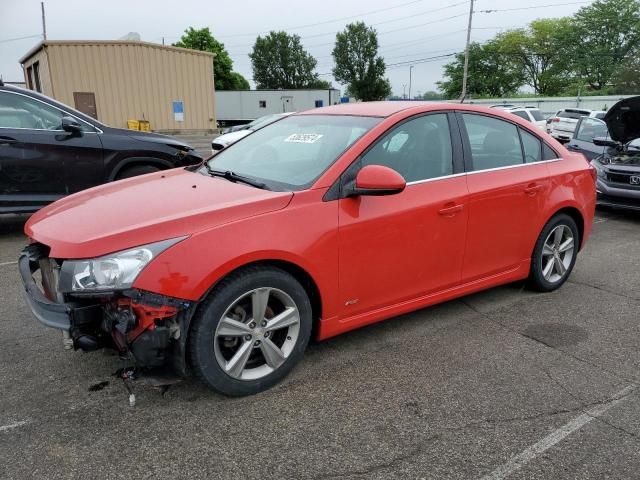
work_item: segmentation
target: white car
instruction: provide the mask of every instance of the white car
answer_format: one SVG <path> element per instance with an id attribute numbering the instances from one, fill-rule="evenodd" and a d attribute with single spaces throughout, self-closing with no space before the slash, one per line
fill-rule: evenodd
<path id="1" fill-rule="evenodd" d="M 504 110 L 522 118 L 532 123 L 540 129 L 544 131 L 546 128 L 546 121 L 540 110 L 536 107 L 528 106 L 522 107 L 516 107 L 504 108 Z"/>
<path id="2" fill-rule="evenodd" d="M 212 154 L 214 154 L 263 127 L 282 119 L 290 115 L 295 112 L 285 112 L 287 113 L 272 114 L 261 117 L 248 124 L 246 128 L 234 131 L 220 135 L 212 140 Z"/>
<path id="3" fill-rule="evenodd" d="M 592 112 L 591 110 L 572 108 L 566 108 L 559 111 L 547 121 L 547 132 L 553 136 L 556 139 L 562 142 L 567 142 L 572 138 L 579 119 L 583 116 L 590 116 Z"/>

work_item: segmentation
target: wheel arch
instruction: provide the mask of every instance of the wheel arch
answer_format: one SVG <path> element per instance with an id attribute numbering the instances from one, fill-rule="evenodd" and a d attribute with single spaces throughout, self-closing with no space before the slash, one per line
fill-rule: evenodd
<path id="1" fill-rule="evenodd" d="M 165 159 L 155 157 L 133 156 L 120 160 L 114 168 L 109 173 L 107 180 L 110 182 L 115 180 L 122 171 L 128 168 L 141 165 L 148 165 L 160 168 L 162 170 L 163 170 L 175 167 L 172 163 Z"/>
<path id="2" fill-rule="evenodd" d="M 580 246 L 579 250 L 581 250 L 584 244 L 584 238 L 585 222 L 584 217 L 581 211 L 575 206 L 567 205 L 553 212 L 545 222 L 544 225 L 545 225 L 554 217 L 559 214 L 565 214 L 572 218 L 575 222 L 578 229 L 579 241 Z"/>
<path id="3" fill-rule="evenodd" d="M 231 275 L 243 270 L 255 267 L 271 267 L 283 270 L 291 275 L 301 284 L 308 296 L 312 307 L 312 318 L 313 322 L 312 339 L 317 332 L 319 322 L 322 317 L 322 299 L 318 285 L 314 278 L 306 269 L 291 261 L 287 260 L 270 258 L 271 259 L 261 259 L 248 262 L 234 268 L 230 270 L 216 280 L 207 290 L 202 296 L 199 303 L 224 279 Z"/>

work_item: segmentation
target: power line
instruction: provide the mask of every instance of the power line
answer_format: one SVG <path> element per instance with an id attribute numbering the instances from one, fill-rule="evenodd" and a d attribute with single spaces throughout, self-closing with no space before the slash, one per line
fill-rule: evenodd
<path id="1" fill-rule="evenodd" d="M 422 27 L 428 25 L 439 23 L 468 15 L 465 12 L 460 14 L 454 15 L 447 17 L 439 18 L 426 22 L 379 32 L 376 33 L 379 35 L 383 35 L 400 31 Z M 399 18 L 370 24 L 370 26 L 375 26 L 393 21 L 403 20 L 409 18 L 435 12 L 441 10 L 468 3 L 467 1 L 446 6 L 440 9 L 433 10 Z M 316 34 L 300 36 L 302 40 L 330 35 L 334 35 L 338 33 L 338 31 L 332 31 L 330 32 L 325 32 Z M 228 49 L 237 48 L 242 48 L 251 47 L 251 44 L 239 44 L 235 45 L 231 45 L 227 47 Z"/>
<path id="2" fill-rule="evenodd" d="M 14 38 L 0 40 L 0 43 L 6 43 L 16 41 L 33 38 L 41 38 L 42 36 L 42 34 L 34 34 L 36 35 L 31 35 L 22 37 L 18 37 Z"/>
<path id="3" fill-rule="evenodd" d="M 308 24 L 291 27 L 274 28 L 270 30 L 285 30 L 289 31 L 329 24 L 352 19 L 396 9 L 425 1 L 426 0 L 412 0 L 412 1 L 390 7 L 370 11 L 345 17 L 337 18 L 330 20 Z M 220 36 L 217 38 L 226 38 L 252 36 L 255 36 L 266 33 L 270 31 L 257 32 Z M 457 6 L 468 3 L 468 0 L 460 2 L 425 12 L 422 14 L 437 12 Z"/>
<path id="4" fill-rule="evenodd" d="M 479 10 L 475 13 L 488 13 L 503 12 L 525 10 L 552 7 L 566 6 L 591 3 L 591 1 L 577 1 L 575 2 L 559 3 L 542 5 L 522 7 L 511 8 L 507 9 L 495 9 Z"/>

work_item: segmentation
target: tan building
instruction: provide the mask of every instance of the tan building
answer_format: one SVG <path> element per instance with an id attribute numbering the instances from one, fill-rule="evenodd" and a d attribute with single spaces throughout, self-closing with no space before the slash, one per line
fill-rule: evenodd
<path id="1" fill-rule="evenodd" d="M 148 120 L 153 131 L 182 132 L 211 130 L 216 128 L 214 96 L 213 53 L 204 52 L 137 41 L 120 40 L 116 41 L 45 41 L 36 46 L 20 59 L 28 88 L 35 90 L 73 107 L 111 126 L 126 128 L 129 120 Z"/>

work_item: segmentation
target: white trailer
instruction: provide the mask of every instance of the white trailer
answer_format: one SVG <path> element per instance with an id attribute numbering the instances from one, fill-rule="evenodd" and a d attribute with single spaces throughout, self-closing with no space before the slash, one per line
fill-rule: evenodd
<path id="1" fill-rule="evenodd" d="M 336 89 L 324 89 L 268 90 L 228 90 L 215 92 L 216 117 L 221 126 L 226 126 L 235 124 L 246 123 L 262 116 L 275 113 L 302 111 L 340 103 L 340 91 Z"/>

